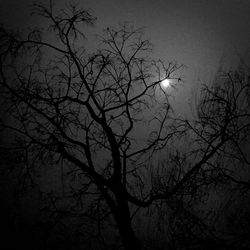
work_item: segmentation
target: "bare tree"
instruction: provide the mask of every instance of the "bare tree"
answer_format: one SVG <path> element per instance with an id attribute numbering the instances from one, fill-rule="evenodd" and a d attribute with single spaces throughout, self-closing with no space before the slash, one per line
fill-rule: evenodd
<path id="1" fill-rule="evenodd" d="M 249 85 L 234 86 L 236 82 L 232 79 L 223 87 L 205 88 L 198 110 L 199 118 L 197 122 L 174 118 L 168 99 L 168 95 L 161 87 L 160 82 L 168 77 L 179 80 L 178 71 L 180 67 L 173 63 L 166 65 L 160 61 L 152 61 L 149 57 L 151 43 L 143 37 L 142 30 L 133 28 L 130 24 L 121 25 L 117 28 L 107 28 L 100 38 L 101 43 L 100 48 L 96 53 L 87 54 L 83 44 L 85 35 L 82 28 L 87 24 L 93 24 L 95 19 L 89 12 L 71 5 L 58 13 L 50 6 L 36 4 L 33 11 L 49 21 L 49 37 L 47 42 L 40 29 L 33 29 L 25 38 L 1 28 L 1 46 L 0 69 L 2 94 L 9 114 L 8 121 L 2 121 L 1 125 L 7 130 L 14 131 L 18 137 L 15 141 L 18 148 L 22 149 L 24 157 L 26 176 L 34 180 L 36 170 L 47 165 L 53 165 L 59 168 L 63 164 L 67 164 L 67 171 L 76 174 L 80 180 L 76 186 L 71 183 L 63 195 L 77 198 L 78 209 L 82 207 L 83 197 L 88 197 L 88 201 L 91 205 L 88 214 L 99 223 L 111 215 L 115 222 L 125 249 L 140 249 L 140 244 L 133 229 L 133 218 L 140 208 L 147 208 L 158 204 L 166 204 L 170 206 L 179 197 L 194 195 L 204 187 L 217 181 L 220 176 L 234 178 L 232 174 L 216 166 L 216 158 L 240 155 L 241 159 L 246 159 L 240 143 L 248 131 L 250 123 L 244 123 L 250 114 L 244 112 L 240 102 Z M 166 149 L 177 140 L 190 140 L 193 145 L 183 156 L 178 151 L 175 155 L 165 154 L 166 163 L 152 168 L 154 156 Z M 67 211 L 58 209 L 54 199 L 52 205 L 60 215 Z M 164 97 L 164 101 L 158 99 L 156 93 L 158 89 Z M 71 208 L 67 212 L 73 215 L 81 213 Z"/>
<path id="2" fill-rule="evenodd" d="M 129 203 L 144 207 L 150 205 L 154 199 L 150 198 L 144 201 L 152 190 L 144 191 L 142 178 L 140 173 L 145 161 L 151 157 L 152 152 L 161 147 L 160 143 L 165 145 L 175 132 L 167 133 L 165 127 L 170 109 L 167 98 L 163 106 L 159 104 L 155 98 L 155 91 L 162 79 L 168 78 L 179 68 L 174 64 L 170 64 L 166 67 L 161 63 L 153 63 L 146 55 L 151 49 L 151 45 L 148 40 L 143 40 L 142 30 L 135 30 L 131 25 L 121 25 L 117 30 L 108 28 L 101 39 L 103 49 L 91 55 L 86 54 L 80 44 L 84 35 L 80 29 L 83 24 L 92 24 L 95 20 L 87 11 L 70 6 L 57 15 L 52 8 L 37 4 L 33 11 L 50 21 L 49 29 L 55 36 L 52 43 L 44 41 L 40 30 L 34 30 L 28 34 L 27 38 L 19 38 L 2 29 L 1 34 L 2 39 L 1 54 L 1 84 L 8 107 L 8 111 L 11 115 L 9 123 L 5 123 L 4 127 L 19 133 L 18 146 L 24 150 L 30 177 L 36 165 L 67 163 L 74 166 L 73 169 L 86 177 L 85 182 L 81 188 L 80 193 L 92 193 L 98 197 L 98 208 L 102 203 L 104 198 L 115 220 L 125 247 L 138 249 L 138 243 L 131 226 L 131 214 Z M 149 139 L 141 142 L 137 141 L 138 135 L 143 136 L 139 129 L 148 122 L 152 123 L 152 130 L 148 133 Z M 152 68 L 156 68 L 156 75 L 152 74 Z"/>
<path id="3" fill-rule="evenodd" d="M 249 98 L 249 73 L 248 69 L 242 70 L 238 69 L 227 73 L 220 71 L 211 86 L 205 85 L 201 91 L 197 109 L 197 117 L 193 120 L 188 120 L 180 119 L 180 123 L 191 139 L 193 146 L 189 151 L 189 159 L 193 160 L 194 162 L 198 160 L 198 164 L 190 164 L 191 167 L 186 174 L 189 178 L 186 188 L 191 190 L 190 194 L 197 197 L 199 200 L 206 199 L 205 206 L 200 202 L 201 206 L 195 209 L 194 203 L 190 206 L 188 210 L 184 207 L 183 211 L 191 221 L 195 221 L 195 226 L 191 228 L 191 235 L 197 237 L 197 227 L 203 228 L 202 231 L 205 235 L 205 240 L 210 238 L 210 242 L 217 245 L 221 249 L 229 249 L 233 246 L 237 248 L 244 249 L 243 245 L 249 244 L 248 238 L 244 236 L 245 229 L 238 223 L 237 229 L 238 233 L 233 232 L 226 228 L 237 220 L 229 221 L 228 214 L 240 215 L 245 213 L 245 219 L 247 219 L 249 209 L 247 205 L 238 212 L 238 204 L 242 204 L 242 200 L 249 199 L 249 185 L 250 181 L 249 168 L 249 131 L 250 127 Z M 221 195 L 217 195 L 217 203 L 221 204 L 219 208 L 211 203 L 216 199 L 216 193 Z M 199 211 L 205 211 L 206 217 L 199 216 Z M 191 223 L 184 223 L 184 228 Z M 208 214 L 210 208 L 213 216 Z M 209 246 L 209 241 L 204 244 Z M 184 201 L 187 203 L 187 196 Z M 224 205 L 231 202 L 231 205 Z M 187 231 L 184 232 L 188 235 Z"/>

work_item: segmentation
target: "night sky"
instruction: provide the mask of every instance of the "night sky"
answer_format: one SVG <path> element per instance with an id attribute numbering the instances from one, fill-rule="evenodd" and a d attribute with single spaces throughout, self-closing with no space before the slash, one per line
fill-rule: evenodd
<path id="1" fill-rule="evenodd" d="M 145 37 L 152 41 L 153 47 L 152 58 L 165 60 L 165 62 L 174 61 L 185 66 L 181 72 L 182 81 L 181 86 L 177 91 L 169 89 L 174 97 L 171 101 L 175 110 L 182 116 L 190 115 L 190 108 L 193 102 L 193 98 L 198 95 L 201 84 L 209 84 L 213 79 L 219 67 L 226 69 L 237 67 L 241 58 L 250 60 L 250 0 L 153 0 L 81 0 L 70 2 L 77 3 L 98 18 L 93 28 L 89 29 L 93 35 L 87 37 L 91 44 L 91 39 L 96 39 L 96 34 L 100 34 L 107 27 L 115 26 L 120 22 L 128 21 L 134 24 L 135 27 L 145 27 Z M 0 0 L 0 23 L 9 28 L 22 29 L 32 26 L 42 26 L 40 19 L 30 15 L 30 5 L 36 1 L 33 0 Z M 57 8 L 63 8 L 65 3 L 71 1 L 57 1 Z M 40 1 L 45 3 L 50 1 Z"/>
<path id="2" fill-rule="evenodd" d="M 157 0 L 153 1 L 149 0 L 102 0 L 85 0 L 79 1 L 80 5 L 89 10 L 98 18 L 92 34 L 99 34 L 104 28 L 117 25 L 119 22 L 128 21 L 133 23 L 135 27 L 145 27 L 145 36 L 150 39 L 154 46 L 153 54 L 153 58 L 168 61 L 176 60 L 180 64 L 184 64 L 186 67 L 182 73 L 183 85 L 176 94 L 175 105 L 177 108 L 188 102 L 194 95 L 198 85 L 202 83 L 208 84 L 213 78 L 216 71 L 220 65 L 227 68 L 237 66 L 240 57 L 246 57 L 246 53 L 249 48 L 250 34 L 250 20 L 249 16 L 250 10 L 250 2 L 247 0 L 212 0 L 208 1 L 200 0 Z M 27 27 L 32 23 L 39 25 L 39 21 L 29 14 L 30 10 L 29 6 L 32 4 L 33 0 L 13 0 L 3 1 L 0 1 L 0 10 L 1 22 L 10 27 L 20 28 Z M 61 1 L 56 5 L 60 8 L 64 3 L 70 1 Z"/>

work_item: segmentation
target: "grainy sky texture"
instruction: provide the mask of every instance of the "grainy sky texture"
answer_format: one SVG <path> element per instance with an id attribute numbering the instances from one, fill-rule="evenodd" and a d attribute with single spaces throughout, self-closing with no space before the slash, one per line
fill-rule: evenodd
<path id="1" fill-rule="evenodd" d="M 214 73 L 221 62 L 228 67 L 237 65 L 240 57 L 244 56 L 249 48 L 250 40 L 250 0 L 138 0 L 82 0 L 80 1 L 71 1 L 71 3 L 75 2 L 87 9 L 91 9 L 97 18 L 96 28 L 92 31 L 96 33 L 108 26 L 115 26 L 118 22 L 129 21 L 133 22 L 136 27 L 145 27 L 145 35 L 150 39 L 154 46 L 154 58 L 160 58 L 167 61 L 175 60 L 179 63 L 187 65 L 184 75 L 185 87 L 181 90 L 187 92 L 194 90 L 199 79 L 203 81 L 208 81 L 212 79 Z M 9 26 L 21 27 L 27 26 L 34 22 L 34 18 L 29 15 L 30 10 L 29 5 L 35 1 L 29 0 L 13 0 L 3 1 L 0 1 L 0 20 Z M 60 8 L 69 1 L 55 1 Z"/>

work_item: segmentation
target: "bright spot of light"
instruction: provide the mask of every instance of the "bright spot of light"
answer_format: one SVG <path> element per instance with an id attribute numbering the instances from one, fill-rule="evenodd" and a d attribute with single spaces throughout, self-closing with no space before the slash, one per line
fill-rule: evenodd
<path id="1" fill-rule="evenodd" d="M 166 79 L 161 82 L 161 87 L 164 88 L 168 88 L 170 85 L 170 80 L 168 79 Z"/>

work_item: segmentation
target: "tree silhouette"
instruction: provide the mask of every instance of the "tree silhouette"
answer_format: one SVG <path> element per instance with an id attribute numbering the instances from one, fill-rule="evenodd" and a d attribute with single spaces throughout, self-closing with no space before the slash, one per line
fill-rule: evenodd
<path id="1" fill-rule="evenodd" d="M 39 169 L 53 166 L 59 169 L 63 165 L 69 176 L 77 176 L 78 180 L 77 185 L 69 177 L 65 183 L 66 187 L 62 192 L 63 198 L 75 198 L 76 204 L 63 209 L 58 206 L 55 197 L 50 199 L 50 205 L 56 212 L 58 216 L 83 214 L 85 205 L 89 207 L 84 215 L 95 220 L 100 231 L 101 223 L 111 216 L 115 222 L 125 249 L 140 249 L 141 244 L 135 234 L 132 221 L 141 208 L 160 207 L 168 206 L 174 210 L 181 206 L 191 197 L 201 197 L 201 193 L 210 185 L 224 181 L 248 183 L 239 179 L 232 165 L 224 166 L 227 160 L 249 163 L 242 146 L 249 132 L 249 104 L 246 100 L 249 89 L 249 83 L 229 74 L 223 86 L 207 87 L 203 89 L 198 108 L 198 118 L 194 121 L 175 117 L 170 106 L 168 94 L 160 86 L 161 81 L 168 78 L 179 80 L 178 71 L 181 67 L 174 63 L 165 64 L 161 61 L 152 61 L 149 56 L 152 47 L 149 41 L 143 38 L 142 30 L 133 28 L 130 24 L 122 24 L 117 28 L 107 28 L 100 38 L 101 44 L 96 53 L 86 53 L 83 26 L 94 23 L 95 19 L 89 12 L 71 5 L 58 12 L 54 10 L 52 4 L 48 7 L 36 3 L 34 13 L 41 16 L 49 21 L 48 34 L 43 34 L 41 29 L 34 29 L 25 37 L 1 28 L 1 46 L 0 69 L 2 94 L 9 117 L 0 125 L 8 131 L 14 131 L 15 148 L 21 151 L 26 181 L 37 182 L 36 174 Z M 183 150 L 178 149 L 178 141 L 191 143 L 189 147 Z M 161 157 L 165 159 L 161 164 L 154 164 L 155 157 Z M 157 90 L 163 96 L 164 101 L 156 95 Z"/>

